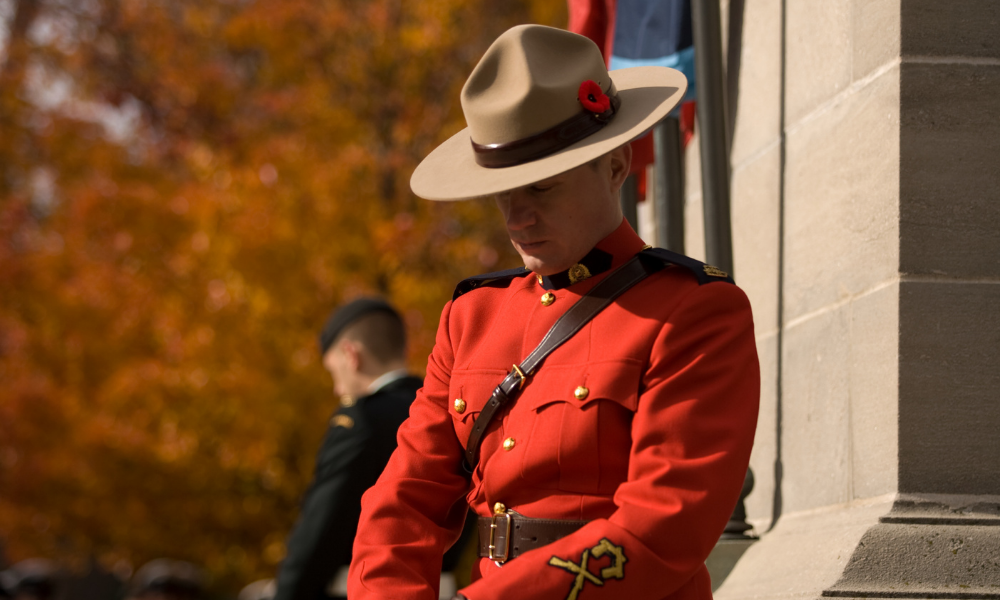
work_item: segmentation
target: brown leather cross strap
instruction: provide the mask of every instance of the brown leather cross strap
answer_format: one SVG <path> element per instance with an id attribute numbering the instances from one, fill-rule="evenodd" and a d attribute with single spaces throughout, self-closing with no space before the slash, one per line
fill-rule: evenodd
<path id="1" fill-rule="evenodd" d="M 569 339 L 594 317 L 622 294 L 649 275 L 664 268 L 665 262 L 656 259 L 643 260 L 644 253 L 640 253 L 611 273 L 568 309 L 566 313 L 558 319 L 539 344 L 520 365 L 516 365 L 492 393 L 491 397 L 475 420 L 466 447 L 464 468 L 471 473 L 478 461 L 478 451 L 487 428 L 500 409 L 517 397 L 529 377 L 534 373 L 549 354 Z"/>

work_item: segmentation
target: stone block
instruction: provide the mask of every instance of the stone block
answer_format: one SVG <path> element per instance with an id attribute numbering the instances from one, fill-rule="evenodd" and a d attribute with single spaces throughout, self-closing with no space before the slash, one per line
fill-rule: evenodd
<path id="1" fill-rule="evenodd" d="M 989 58 L 1000 58 L 1000 4 L 994 0 L 964 0 L 949 2 L 937 0 L 905 0 L 901 8 L 902 38 L 902 56 L 959 56 Z"/>
<path id="2" fill-rule="evenodd" d="M 852 54 L 851 47 L 852 25 L 852 3 L 843 1 L 823 2 L 801 2 L 786 2 L 786 126 L 796 123 L 823 103 L 847 88 L 852 80 Z"/>
<path id="3" fill-rule="evenodd" d="M 880 518 L 880 523 L 867 531 L 855 550 L 839 581 L 822 594 L 826 597 L 869 598 L 1000 598 L 1000 497 L 966 497 L 959 506 L 949 506 L 950 502 L 929 502 L 922 498 L 914 499 L 903 497 L 895 503 L 891 512 Z"/>
<path id="4" fill-rule="evenodd" d="M 758 335 L 777 330 L 777 305 L 779 246 L 780 150 L 776 145 L 750 163 L 734 171 L 732 178 L 731 205 L 735 280 L 750 298 L 753 309 L 755 328 Z"/>
<path id="5" fill-rule="evenodd" d="M 907 274 L 943 274 L 962 278 L 1000 277 L 1000 117 L 1000 65 L 903 63 L 900 78 L 901 109 L 900 140 L 900 200 L 901 270 Z M 1000 27 L 994 37 L 1000 38 Z"/>
<path id="6" fill-rule="evenodd" d="M 745 502 L 749 522 L 753 525 L 758 533 L 769 526 L 774 512 L 775 492 L 775 464 L 777 449 L 777 333 L 772 332 L 763 336 L 757 335 L 757 349 L 761 372 L 760 407 L 750 465 L 755 480 L 753 489 Z"/>
<path id="7" fill-rule="evenodd" d="M 856 81 L 862 79 L 880 67 L 897 59 L 900 54 L 901 27 L 900 22 L 901 0 L 853 0 L 852 23 L 852 79 Z"/>
<path id="8" fill-rule="evenodd" d="M 789 320 L 857 295 L 897 276 L 899 243 L 899 106 L 898 69 L 893 68 L 789 133 L 786 165 L 785 222 L 785 318 Z"/>
<path id="9" fill-rule="evenodd" d="M 1000 412 L 997 408 L 997 392 L 1000 384 L 1000 283 L 959 283 L 943 279 L 936 281 L 903 280 L 900 291 L 899 342 L 900 354 L 899 379 L 899 491 L 904 492 L 966 494 L 1000 494 L 1000 472 L 997 467 L 1000 451 Z"/>
<path id="10" fill-rule="evenodd" d="M 891 498 L 883 498 L 783 516 L 772 531 L 763 534 L 760 540 L 749 548 L 714 595 L 717 600 L 816 600 L 824 590 L 836 583 L 854 550 L 865 532 L 878 522 L 878 518 L 889 511 Z"/>
<path id="11" fill-rule="evenodd" d="M 896 491 L 898 479 L 898 377 L 899 287 L 896 281 L 873 292 L 853 300 L 850 305 L 850 396 L 852 497 L 856 499 L 874 497 Z"/>
<path id="12" fill-rule="evenodd" d="M 785 511 L 795 512 L 849 501 L 851 472 L 849 375 L 851 362 L 850 331 L 850 305 L 846 305 L 818 313 L 785 328 L 782 352 L 782 390 L 781 459 L 783 471 L 782 490 L 782 504 Z"/>
<path id="13" fill-rule="evenodd" d="M 734 169 L 742 168 L 744 162 L 767 146 L 776 144 L 780 136 L 781 57 L 780 0 L 763 0 L 747 3 L 744 10 L 743 42 L 740 66 L 739 91 L 731 156 Z"/>

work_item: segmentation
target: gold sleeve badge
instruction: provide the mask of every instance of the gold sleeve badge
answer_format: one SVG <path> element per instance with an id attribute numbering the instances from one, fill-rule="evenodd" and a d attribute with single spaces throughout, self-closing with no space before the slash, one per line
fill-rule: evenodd
<path id="1" fill-rule="evenodd" d="M 595 547 L 583 550 L 579 563 L 553 556 L 547 564 L 567 571 L 576 576 L 566 600 L 577 600 L 579 594 L 586 582 L 590 582 L 597 586 L 603 586 L 604 582 L 610 579 L 624 579 L 624 565 L 628 560 L 624 554 L 623 547 L 614 544 L 604 537 Z M 608 567 L 601 569 L 599 578 L 588 570 L 589 557 L 600 558 L 610 554 L 613 563 Z"/>

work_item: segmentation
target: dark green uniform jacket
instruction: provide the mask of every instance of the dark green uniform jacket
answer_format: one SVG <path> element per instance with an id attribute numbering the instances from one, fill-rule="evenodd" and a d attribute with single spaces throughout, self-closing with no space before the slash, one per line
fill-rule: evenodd
<path id="1" fill-rule="evenodd" d="M 279 572 L 275 600 L 316 600 L 325 596 L 324 591 L 340 567 L 350 565 L 351 550 L 359 519 L 361 496 L 378 478 L 396 447 L 396 434 L 401 423 L 407 418 L 410 405 L 423 381 L 417 377 L 407 376 L 388 383 L 373 394 L 360 398 L 351 406 L 343 406 L 334 414 L 318 455 L 314 479 L 303 500 L 300 516 L 288 540 L 286 557 Z"/>

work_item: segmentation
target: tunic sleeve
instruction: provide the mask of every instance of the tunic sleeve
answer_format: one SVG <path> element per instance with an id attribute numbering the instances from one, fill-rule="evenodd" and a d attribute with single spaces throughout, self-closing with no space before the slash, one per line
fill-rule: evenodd
<path id="1" fill-rule="evenodd" d="M 547 599 L 590 600 L 630 598 L 711 597 L 704 561 L 716 543 L 736 503 L 749 460 L 758 411 L 760 379 L 750 307 L 744 293 L 732 284 L 713 283 L 695 287 L 677 306 L 657 334 L 640 389 L 639 401 L 632 423 L 628 478 L 614 493 L 616 511 L 607 519 L 595 520 L 568 537 L 515 558 L 462 591 L 471 600 Z"/>
<path id="2" fill-rule="evenodd" d="M 456 437 L 448 409 L 449 382 L 454 360 L 449 330 L 450 302 L 443 310 L 434 348 L 429 359 L 424 385 L 412 404 L 409 417 L 399 429 L 397 449 L 377 483 L 363 495 L 361 517 L 354 545 L 348 585 L 348 596 L 354 600 L 393 598 L 437 600 L 443 553 L 458 539 L 467 511 L 465 498 L 470 482 L 461 469 L 462 448 Z"/>

